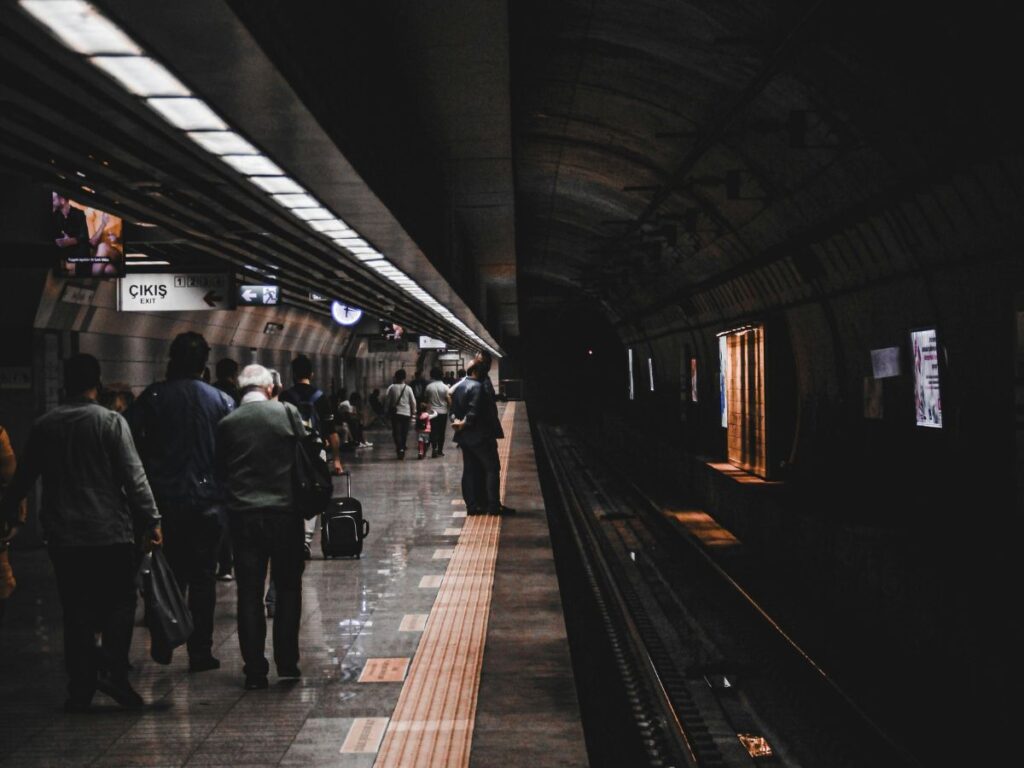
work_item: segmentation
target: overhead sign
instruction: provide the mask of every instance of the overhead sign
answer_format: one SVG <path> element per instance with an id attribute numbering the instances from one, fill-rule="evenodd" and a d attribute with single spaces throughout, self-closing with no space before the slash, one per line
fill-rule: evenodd
<path id="1" fill-rule="evenodd" d="M 324 302 L 328 301 L 328 297 L 326 295 L 313 291 L 308 292 L 308 297 L 310 301 L 319 302 Z"/>
<path id="2" fill-rule="evenodd" d="M 461 354 L 457 351 L 453 352 L 449 352 L 438 355 L 438 360 L 442 362 L 460 362 L 462 359 Z"/>
<path id="3" fill-rule="evenodd" d="M 238 290 L 238 305 L 277 305 L 279 300 L 279 286 L 275 285 L 241 285 Z"/>
<path id="4" fill-rule="evenodd" d="M 230 276 L 225 273 L 206 273 L 186 274 L 161 273 L 157 274 L 131 274 L 118 280 L 118 310 L 124 312 L 174 311 L 198 311 L 230 309 Z"/>
<path id="5" fill-rule="evenodd" d="M 419 349 L 446 349 L 447 345 L 446 342 L 423 335 L 419 335 Z"/>

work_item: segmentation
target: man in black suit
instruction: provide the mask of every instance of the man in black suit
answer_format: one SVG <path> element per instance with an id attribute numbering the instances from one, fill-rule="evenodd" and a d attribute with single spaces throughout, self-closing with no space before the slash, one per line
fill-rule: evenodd
<path id="1" fill-rule="evenodd" d="M 454 440 L 462 450 L 463 458 L 462 490 L 468 514 L 512 514 L 516 511 L 500 503 L 500 462 L 497 449 L 497 440 L 503 438 L 504 434 L 498 417 L 495 396 L 488 378 L 491 365 L 491 355 L 482 350 L 475 358 L 466 378 L 452 390 L 452 407 Z"/>

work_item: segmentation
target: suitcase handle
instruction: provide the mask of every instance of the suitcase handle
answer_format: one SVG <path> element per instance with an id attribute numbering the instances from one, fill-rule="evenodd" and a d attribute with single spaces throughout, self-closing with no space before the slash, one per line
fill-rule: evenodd
<path id="1" fill-rule="evenodd" d="M 362 521 L 362 538 L 366 538 L 369 534 L 370 526 L 369 521 L 364 518 Z"/>
<path id="2" fill-rule="evenodd" d="M 348 470 L 343 470 L 339 475 L 345 477 L 347 481 L 347 496 L 350 497 L 352 496 L 351 479 L 351 472 Z"/>

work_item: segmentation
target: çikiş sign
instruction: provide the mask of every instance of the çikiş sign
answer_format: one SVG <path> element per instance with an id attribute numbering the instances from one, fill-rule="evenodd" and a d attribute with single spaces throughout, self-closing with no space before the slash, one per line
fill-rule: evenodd
<path id="1" fill-rule="evenodd" d="M 274 305 L 278 304 L 279 298 L 279 286 L 275 285 L 241 285 L 238 290 L 238 305 Z"/>
<path id="2" fill-rule="evenodd" d="M 118 310 L 124 312 L 169 311 L 201 311 L 229 309 L 230 277 L 225 273 L 171 274 L 141 274 L 129 275 L 118 280 Z"/>

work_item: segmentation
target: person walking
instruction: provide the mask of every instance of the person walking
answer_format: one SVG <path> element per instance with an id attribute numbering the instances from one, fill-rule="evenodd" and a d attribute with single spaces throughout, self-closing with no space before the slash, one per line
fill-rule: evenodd
<path id="1" fill-rule="evenodd" d="M 305 565 L 303 519 L 293 508 L 292 474 L 296 441 L 300 439 L 300 414 L 292 404 L 273 400 L 273 380 L 265 367 L 250 364 L 243 369 L 238 380 L 243 393 L 241 406 L 219 422 L 217 433 L 217 467 L 227 489 L 227 504 L 235 558 L 238 634 L 244 664 L 245 688 L 251 690 L 267 688 L 269 665 L 265 656 L 266 626 L 263 601 L 268 565 L 272 569 L 276 598 L 273 632 L 274 658 L 279 677 L 300 677 L 298 636 L 301 613 L 301 581 Z"/>
<path id="2" fill-rule="evenodd" d="M 5 526 L 1 542 L 8 543 L 24 522 L 20 512 L 21 502 L 40 476 L 43 482 L 40 515 L 56 577 L 63 615 L 64 656 L 69 680 L 66 712 L 87 712 L 97 689 L 127 708 L 139 709 L 144 703 L 127 678 L 137 596 L 135 580 L 141 548 L 148 550 L 161 544 L 160 515 L 127 423 L 121 415 L 98 404 L 101 367 L 94 356 L 79 353 L 63 364 L 66 402 L 35 420 L 16 475 L 0 501 L 0 518 Z M 102 637 L 101 651 L 98 655 L 94 640 L 98 628 Z"/>
<path id="3" fill-rule="evenodd" d="M 398 369 L 394 375 L 393 382 L 386 391 L 384 400 L 387 413 L 390 415 L 393 439 L 398 460 L 403 460 L 405 456 L 408 432 L 417 411 L 417 404 L 412 391 L 406 382 L 407 374 L 404 369 Z"/>
<path id="4" fill-rule="evenodd" d="M 340 456 L 340 440 L 335 421 L 335 415 L 329 398 L 311 383 L 313 375 L 313 364 L 308 356 L 301 354 L 294 358 L 291 365 L 294 385 L 279 394 L 280 401 L 290 403 L 297 408 L 307 429 L 319 435 L 329 449 L 332 460 L 331 464 L 333 473 L 339 475 L 344 471 Z M 312 545 L 318 518 L 304 521 L 305 541 L 305 557 L 308 561 L 312 556 Z"/>
<path id="5" fill-rule="evenodd" d="M 132 407 L 129 418 L 155 496 L 164 518 L 165 555 L 192 613 L 194 630 L 187 642 L 190 672 L 200 672 L 219 668 L 220 662 L 212 654 L 218 561 L 226 520 L 223 508 L 224 489 L 215 476 L 215 437 L 217 423 L 235 408 L 234 402 L 230 395 L 200 380 L 211 350 L 201 334 L 186 332 L 175 337 L 170 347 L 167 379 L 149 386 Z"/>
<path id="6" fill-rule="evenodd" d="M 467 377 L 457 384 L 452 392 L 451 412 L 453 416 L 452 426 L 455 433 L 454 440 L 462 450 L 463 458 L 462 491 L 468 514 L 514 514 L 516 510 L 502 505 L 500 498 L 500 461 L 497 449 L 497 440 L 504 437 L 492 388 L 485 384 L 491 367 L 490 353 L 480 352 L 468 371 Z"/>
<path id="7" fill-rule="evenodd" d="M 448 386 L 443 382 L 443 371 L 439 367 L 435 367 L 430 370 L 431 381 L 425 389 L 424 398 L 436 416 L 431 421 L 431 457 L 445 456 L 443 451 L 448 417 Z"/>

